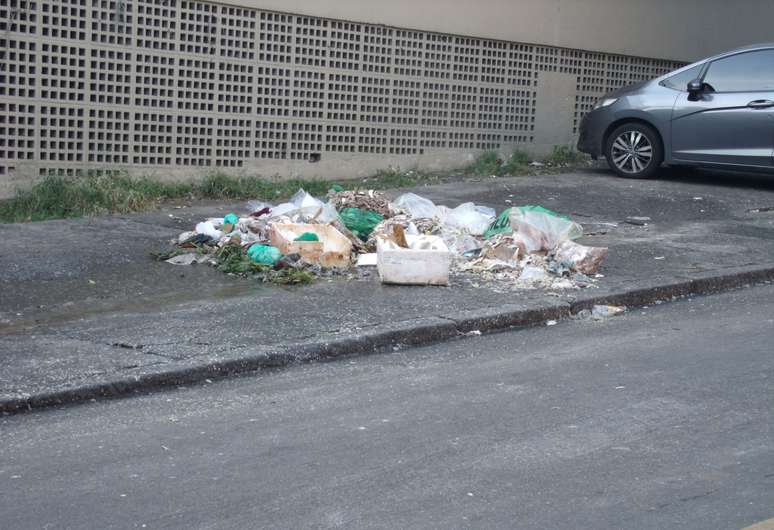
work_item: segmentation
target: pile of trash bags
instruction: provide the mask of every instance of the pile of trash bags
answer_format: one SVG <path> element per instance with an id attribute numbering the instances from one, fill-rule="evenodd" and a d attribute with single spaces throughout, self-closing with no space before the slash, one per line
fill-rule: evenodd
<path id="1" fill-rule="evenodd" d="M 583 235 L 583 228 L 568 217 L 540 206 L 528 205 L 509 208 L 499 214 L 492 208 L 468 202 L 450 208 L 413 193 L 405 193 L 391 200 L 385 193 L 373 190 L 351 191 L 332 189 L 324 202 L 300 189 L 289 201 L 278 205 L 250 200 L 245 215 L 231 213 L 221 218 L 206 219 L 180 235 L 163 259 L 170 263 L 183 265 L 209 263 L 228 273 L 245 274 L 284 270 L 283 280 L 294 277 L 286 271 L 304 271 L 306 279 L 324 274 L 350 274 L 352 270 L 376 266 L 381 280 L 386 283 L 430 285 L 448 285 L 450 275 L 475 275 L 490 281 L 504 282 L 515 288 L 581 288 L 593 285 L 600 276 L 597 271 L 609 252 L 607 248 L 585 246 L 574 242 Z"/>

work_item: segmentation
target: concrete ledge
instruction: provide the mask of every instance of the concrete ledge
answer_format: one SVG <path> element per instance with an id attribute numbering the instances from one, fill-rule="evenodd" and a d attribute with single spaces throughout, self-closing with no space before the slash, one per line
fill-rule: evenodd
<path id="1" fill-rule="evenodd" d="M 115 397 L 140 392 L 147 392 L 178 385 L 196 383 L 272 368 L 351 355 L 382 352 L 397 346 L 419 346 L 457 338 L 475 330 L 484 333 L 540 325 L 549 320 L 563 320 L 597 304 L 624 305 L 634 307 L 691 295 L 710 294 L 774 280 L 774 267 L 758 268 L 741 267 L 696 278 L 664 284 L 658 284 L 604 296 L 590 296 L 569 304 L 561 301 L 543 306 L 527 307 L 512 305 L 476 310 L 457 311 L 442 315 L 366 328 L 339 338 L 286 344 L 258 350 L 234 358 L 222 357 L 201 361 L 181 361 L 174 367 L 163 365 L 155 369 L 151 367 L 135 377 L 101 381 L 73 388 L 53 390 L 30 395 L 0 398 L 0 413 L 15 413 L 59 405 L 83 402 L 103 397 Z"/>

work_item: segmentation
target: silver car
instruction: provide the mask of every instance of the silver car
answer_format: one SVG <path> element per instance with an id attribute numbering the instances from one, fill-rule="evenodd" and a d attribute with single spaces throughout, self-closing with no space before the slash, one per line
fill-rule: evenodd
<path id="1" fill-rule="evenodd" d="M 655 175 L 662 164 L 750 170 L 774 171 L 774 43 L 741 48 L 699 61 L 661 77 L 624 88 L 603 96 L 581 122 L 578 149 L 596 158 L 604 156 L 613 170 L 622 177 L 645 178 Z"/>

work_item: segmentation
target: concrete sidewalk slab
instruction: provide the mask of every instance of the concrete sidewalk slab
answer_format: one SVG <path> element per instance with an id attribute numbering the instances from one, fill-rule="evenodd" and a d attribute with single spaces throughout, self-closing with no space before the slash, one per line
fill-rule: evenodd
<path id="1" fill-rule="evenodd" d="M 539 290 L 510 292 L 501 285 L 473 284 L 457 279 L 450 288 L 383 286 L 375 278 L 323 280 L 312 286 L 285 288 L 261 285 L 254 280 L 230 277 L 205 266 L 177 267 L 152 261 L 148 253 L 205 216 L 220 215 L 241 205 L 209 204 L 135 215 L 0 226 L 0 410 L 13 410 L 192 381 L 281 364 L 451 338 L 472 330 L 491 330 L 561 318 L 592 303 L 606 300 L 631 304 L 648 303 L 680 295 L 711 292 L 774 278 L 774 213 L 749 211 L 774 204 L 774 179 L 704 175 L 691 180 L 625 181 L 599 171 L 575 174 L 466 182 L 421 188 L 415 191 L 449 207 L 470 200 L 500 209 L 511 205 L 538 204 L 573 215 L 590 235 L 583 239 L 588 244 L 610 246 L 610 256 L 601 271 L 605 276 L 596 289 L 547 293 Z M 623 222 L 630 216 L 651 217 L 644 227 Z"/>

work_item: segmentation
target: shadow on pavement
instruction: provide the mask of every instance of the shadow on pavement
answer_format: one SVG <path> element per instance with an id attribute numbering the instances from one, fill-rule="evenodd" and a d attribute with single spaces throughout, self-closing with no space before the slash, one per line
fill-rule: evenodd
<path id="1" fill-rule="evenodd" d="M 738 172 L 704 169 L 678 168 L 665 168 L 659 179 L 685 183 L 691 185 L 709 185 L 723 187 L 758 189 L 768 191 L 774 191 L 774 167 L 771 174 L 761 173 Z"/>

